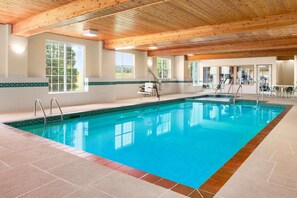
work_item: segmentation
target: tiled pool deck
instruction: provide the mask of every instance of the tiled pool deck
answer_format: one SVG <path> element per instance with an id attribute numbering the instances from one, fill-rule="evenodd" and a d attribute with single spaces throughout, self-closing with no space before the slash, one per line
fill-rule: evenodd
<path id="1" fill-rule="evenodd" d="M 206 185 L 204 190 L 197 191 L 161 178 L 100 158 L 70 147 L 50 141 L 28 133 L 16 132 L 0 124 L 0 195 L 4 197 L 174 197 L 181 197 L 185 194 L 191 197 L 210 197 L 219 189 L 213 189 Z M 268 126 L 266 131 L 272 130 L 263 141 L 250 156 L 243 153 L 243 159 L 247 159 L 237 171 L 239 162 L 235 160 L 225 167 L 226 174 L 222 174 L 210 181 L 212 186 L 219 186 L 227 182 L 214 197 L 297 197 L 297 125 L 296 121 L 297 113 L 297 99 L 264 98 L 272 103 L 289 104 L 295 105 L 275 128 Z M 95 104 L 62 108 L 65 113 L 123 106 L 157 100 L 149 96 L 148 98 L 121 100 L 113 103 Z M 0 114 L 0 122 L 28 119 L 32 118 L 32 112 L 23 112 L 19 113 Z M 163 100 L 192 96 L 188 94 L 162 96 Z M 257 96 L 247 95 L 244 99 L 252 99 Z M 237 167 L 231 170 L 230 166 Z M 230 180 L 226 179 L 233 174 Z M 257 143 L 250 147 L 256 147 Z"/>

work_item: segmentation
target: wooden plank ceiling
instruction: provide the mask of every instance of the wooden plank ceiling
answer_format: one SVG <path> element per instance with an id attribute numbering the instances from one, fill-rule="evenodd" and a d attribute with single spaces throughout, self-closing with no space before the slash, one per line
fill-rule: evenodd
<path id="1" fill-rule="evenodd" d="M 50 32 L 74 37 L 105 41 L 105 49 L 111 49 L 132 46 L 139 50 L 148 51 L 150 56 L 169 55 L 180 55 L 195 54 L 196 56 L 188 57 L 189 60 L 211 58 L 219 58 L 265 56 L 291 56 L 296 54 L 297 44 L 297 0 L 226 0 L 222 1 L 214 0 L 98 0 L 22 0 L 15 1 L 9 0 L 0 0 L 0 24 L 13 24 L 13 34 L 20 36 L 30 36 L 44 32 Z M 99 30 L 99 36 L 91 38 L 82 36 L 82 32 L 87 29 Z M 159 49 L 149 49 L 153 46 Z"/>

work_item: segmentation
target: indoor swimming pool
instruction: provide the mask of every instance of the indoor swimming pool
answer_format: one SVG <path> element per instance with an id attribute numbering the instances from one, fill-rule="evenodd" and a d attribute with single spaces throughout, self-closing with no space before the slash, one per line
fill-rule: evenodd
<path id="1" fill-rule="evenodd" d="M 111 160 L 194 188 L 198 188 L 258 133 L 287 107 L 283 105 L 271 105 L 265 104 L 257 106 L 253 103 L 243 101 L 237 104 L 208 103 L 204 102 L 180 100 L 155 105 L 111 112 L 90 116 L 69 119 L 62 122 L 51 123 L 46 125 L 42 124 L 19 127 L 23 130 L 82 150 Z"/>

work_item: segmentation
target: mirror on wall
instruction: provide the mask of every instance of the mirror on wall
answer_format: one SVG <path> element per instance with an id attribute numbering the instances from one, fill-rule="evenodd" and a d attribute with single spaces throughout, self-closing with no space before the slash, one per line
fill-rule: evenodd
<path id="1" fill-rule="evenodd" d="M 203 83 L 206 84 L 218 84 L 217 79 L 217 67 L 215 66 L 211 66 L 213 67 L 204 67 L 203 70 Z"/>
<path id="2" fill-rule="evenodd" d="M 220 68 L 219 66 L 220 76 L 220 84 L 232 84 L 232 83 L 234 79 L 234 66 L 221 66 Z"/>
<path id="3" fill-rule="evenodd" d="M 239 84 L 251 85 L 254 84 L 254 65 L 245 65 L 241 66 L 237 66 L 237 77 L 236 82 Z"/>

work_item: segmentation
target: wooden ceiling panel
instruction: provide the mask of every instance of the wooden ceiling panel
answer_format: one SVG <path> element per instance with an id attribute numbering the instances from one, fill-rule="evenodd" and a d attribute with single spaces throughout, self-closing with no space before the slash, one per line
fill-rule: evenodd
<path id="1" fill-rule="evenodd" d="M 194 49 L 199 52 L 199 49 L 207 49 L 203 54 L 210 53 L 213 48 L 224 46 L 237 46 L 236 43 L 255 43 L 260 46 L 268 40 L 278 40 L 295 39 L 297 37 L 292 35 L 297 33 L 297 0 L 226 0 L 222 1 L 214 0 L 139 0 L 135 1 L 131 0 L 99 0 L 95 1 L 89 0 L 20 0 L 17 1 L 9 0 L 0 0 L 0 23 L 10 23 L 14 24 L 13 31 L 15 35 L 24 36 L 32 35 L 42 32 L 50 32 L 63 35 L 95 40 L 104 40 L 106 49 L 114 49 L 117 45 L 120 47 L 124 45 L 133 45 L 139 50 L 149 51 L 149 47 L 153 45 L 158 47 L 158 51 L 162 53 L 173 51 L 173 55 L 184 51 L 179 49 Z M 99 36 L 91 38 L 82 36 L 82 32 L 86 29 L 93 29 L 99 31 Z M 73 13 L 70 18 L 65 14 L 58 13 L 60 6 L 69 8 L 66 13 L 70 14 Z M 103 5 L 101 3 L 110 4 L 110 6 L 101 10 L 99 15 L 96 5 Z M 37 16 L 43 16 L 44 19 L 51 18 L 47 20 L 47 25 Z M 46 13 L 56 13 L 56 19 Z M 217 53 L 223 53 L 225 49 L 221 48 Z M 137 37 L 143 37 L 145 42 L 140 41 Z M 82 5 L 83 1 L 85 6 L 74 6 L 77 4 Z M 232 51 L 234 50 L 229 48 L 225 52 Z M 255 45 L 251 45 L 253 49 L 257 49 Z M 55 10 L 58 12 L 51 12 L 48 10 Z M 283 45 L 277 49 L 283 49 Z M 157 54 L 157 52 L 153 52 L 150 54 Z M 162 36 L 168 39 L 161 39 Z M 166 34 L 171 32 L 174 34 Z M 244 49 L 237 49 L 241 51 Z"/>
<path id="2" fill-rule="evenodd" d="M 226 0 L 222 1 L 212 0 L 170 0 L 163 3 L 118 13 L 114 15 L 83 22 L 65 27 L 54 29 L 52 32 L 63 34 L 69 34 L 71 36 L 81 37 L 83 29 L 93 28 L 92 29 L 100 30 L 101 34 L 97 39 L 107 40 L 158 33 L 163 32 L 197 27 L 201 26 L 218 24 L 236 21 L 251 19 L 257 17 L 263 17 L 272 15 L 283 14 L 297 11 L 297 4 L 295 0 L 277 0 L 273 1 L 269 0 L 247 0 L 243 1 L 233 0 Z M 70 31 L 67 33 L 67 29 L 76 31 Z"/>
<path id="3" fill-rule="evenodd" d="M 23 19 L 27 18 L 31 16 L 57 7 L 63 5 L 67 4 L 74 1 L 75 0 L 0 0 L 0 23 L 5 24 L 13 24 Z"/>

